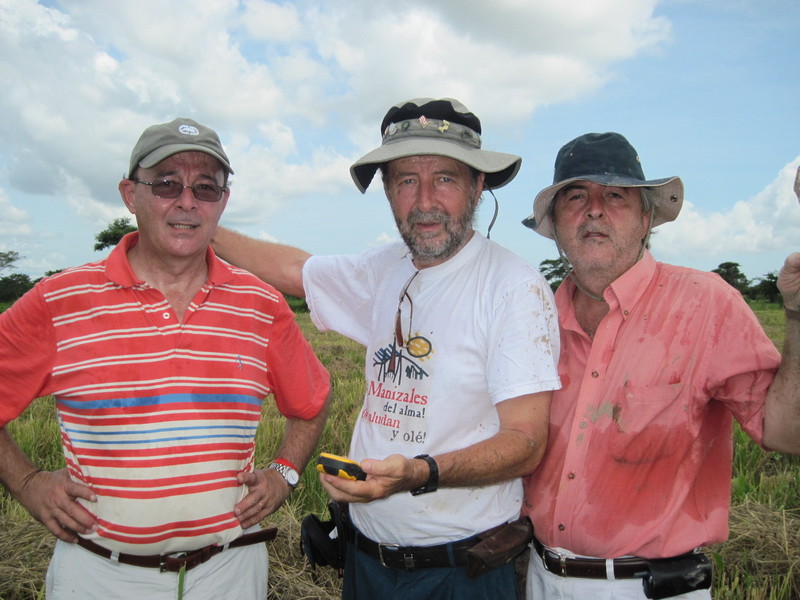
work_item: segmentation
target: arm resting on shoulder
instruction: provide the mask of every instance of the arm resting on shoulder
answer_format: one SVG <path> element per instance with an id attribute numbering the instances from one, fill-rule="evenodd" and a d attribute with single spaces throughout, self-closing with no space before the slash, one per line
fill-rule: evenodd
<path id="1" fill-rule="evenodd" d="M 548 391 L 518 397 L 501 402 L 497 406 L 500 423 L 500 430 L 492 437 L 466 448 L 434 456 L 439 468 L 439 487 L 475 487 L 493 484 L 530 474 L 537 467 L 545 452 L 549 427 L 550 404 L 552 392 Z M 367 502 L 420 487 L 427 482 L 431 470 L 426 461 L 398 455 L 393 455 L 383 460 L 365 459 L 360 463 L 368 476 L 366 481 L 350 481 L 329 475 L 321 475 L 323 485 L 334 499 L 351 502 Z"/>
<path id="2" fill-rule="evenodd" d="M 765 407 L 763 443 L 765 447 L 780 452 L 800 455 L 800 253 L 793 253 L 786 260 L 778 278 L 778 286 L 781 292 L 787 312 L 786 334 L 780 367 L 767 394 Z"/>
<path id="3" fill-rule="evenodd" d="M 302 269 L 305 262 L 311 255 L 304 251 L 293 247 L 255 239 L 222 227 L 218 227 L 212 239 L 212 244 L 217 255 L 229 262 L 254 274 L 283 293 L 301 298 L 305 296 L 302 281 Z"/>
<path id="4" fill-rule="evenodd" d="M 72 481 L 66 469 L 50 472 L 42 471 L 36 467 L 17 445 L 4 426 L 0 430 L 0 481 L 17 501 L 25 507 L 31 515 L 43 524 L 59 539 L 69 542 L 76 542 L 75 532 L 86 533 L 96 530 L 97 524 L 91 514 L 76 501 L 77 497 L 92 502 L 97 501 L 94 492 L 85 485 Z"/>

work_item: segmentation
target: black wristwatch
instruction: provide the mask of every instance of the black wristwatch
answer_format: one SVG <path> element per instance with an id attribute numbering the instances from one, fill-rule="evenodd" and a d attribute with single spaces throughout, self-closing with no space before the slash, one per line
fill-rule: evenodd
<path id="1" fill-rule="evenodd" d="M 423 486 L 410 490 L 412 496 L 435 492 L 438 488 L 439 478 L 439 470 L 436 461 L 430 456 L 426 454 L 414 456 L 415 459 L 422 459 L 428 463 L 430 470 L 429 478 Z"/>

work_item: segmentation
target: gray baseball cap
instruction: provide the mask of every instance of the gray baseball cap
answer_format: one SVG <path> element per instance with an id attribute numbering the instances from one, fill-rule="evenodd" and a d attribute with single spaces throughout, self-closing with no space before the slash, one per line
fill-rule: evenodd
<path id="1" fill-rule="evenodd" d="M 655 205 L 652 227 L 674 220 L 680 212 L 683 201 L 683 184 L 678 176 L 646 181 L 637 152 L 623 135 L 612 132 L 602 133 L 589 133 L 578 137 L 563 146 L 556 157 L 554 172 L 554 183 L 537 194 L 534 201 L 532 214 L 521 223 L 548 238 L 554 239 L 553 223 L 550 214 L 550 206 L 555 196 L 560 190 L 574 182 L 584 180 L 607 186 L 649 188 Z"/>
<path id="2" fill-rule="evenodd" d="M 229 160 L 215 131 L 191 119 L 185 118 L 177 118 L 172 121 L 148 127 L 141 135 L 132 152 L 127 177 L 131 177 L 135 171 L 137 167 L 151 168 L 172 155 L 183 152 L 196 151 L 206 153 L 218 159 L 229 174 L 233 174 Z"/>
<path id="3" fill-rule="evenodd" d="M 396 159 L 413 156 L 430 155 L 445 156 L 464 163 L 485 174 L 485 186 L 489 189 L 499 188 L 510 182 L 516 175 L 523 160 L 518 156 L 481 149 L 481 121 L 459 101 L 451 98 L 436 99 L 428 98 L 419 98 L 397 104 L 388 110 L 381 124 L 382 143 L 380 147 L 368 153 L 353 164 L 350 169 L 353 180 L 360 191 L 364 193 L 381 165 Z"/>

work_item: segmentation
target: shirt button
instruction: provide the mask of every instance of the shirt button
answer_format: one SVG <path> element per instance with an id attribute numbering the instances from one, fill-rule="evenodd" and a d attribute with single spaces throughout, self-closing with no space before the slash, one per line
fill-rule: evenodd
<path id="1" fill-rule="evenodd" d="M 588 427 L 588 423 L 587 421 L 583 421 L 580 423 L 580 427 L 585 429 L 586 428 Z"/>
<path id="2" fill-rule="evenodd" d="M 593 371 L 591 374 L 592 377 L 595 378 L 599 377 L 599 373 L 597 371 Z"/>
<path id="3" fill-rule="evenodd" d="M 559 531 L 564 531 L 565 529 L 565 525 L 561 524 L 559 524 L 558 527 Z"/>
<path id="4" fill-rule="evenodd" d="M 568 474 L 568 479 L 573 480 L 571 479 L 575 479 L 576 476 L 575 473 L 572 472 Z"/>
<path id="5" fill-rule="evenodd" d="M 169 312 L 164 312 L 162 315 L 164 319 L 169 319 L 171 316 Z"/>

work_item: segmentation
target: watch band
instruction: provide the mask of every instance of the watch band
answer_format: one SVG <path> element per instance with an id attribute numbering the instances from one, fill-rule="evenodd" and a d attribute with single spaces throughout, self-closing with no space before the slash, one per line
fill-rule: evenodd
<path id="1" fill-rule="evenodd" d="M 300 478 L 297 470 L 282 463 L 276 461 L 271 463 L 268 468 L 277 471 L 281 474 L 292 491 L 297 487 Z"/>
<path id="2" fill-rule="evenodd" d="M 800 311 L 786 308 L 784 306 L 784 311 L 787 319 L 800 320 Z"/>
<path id="3" fill-rule="evenodd" d="M 427 481 L 423 486 L 410 490 L 411 495 L 414 496 L 435 492 L 438 488 L 439 478 L 439 470 L 438 465 L 432 457 L 426 454 L 414 456 L 415 459 L 420 459 L 426 461 L 430 469 L 429 477 Z"/>
<path id="4" fill-rule="evenodd" d="M 273 460 L 274 463 L 281 464 L 286 466 L 290 468 L 299 473 L 300 471 L 296 465 L 286 459 L 278 457 Z"/>

